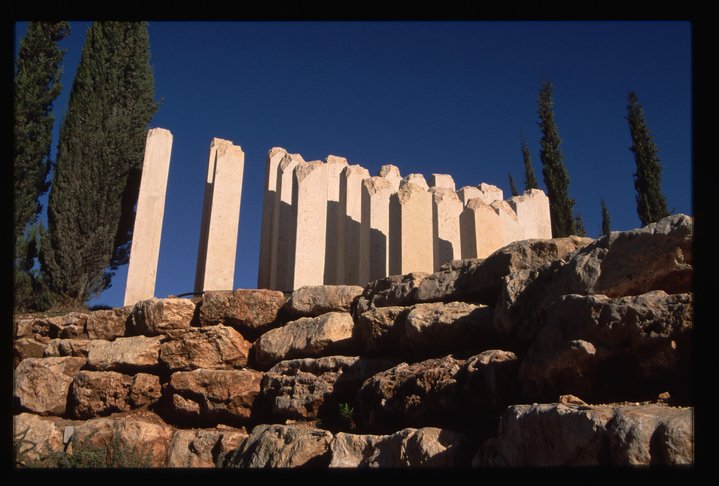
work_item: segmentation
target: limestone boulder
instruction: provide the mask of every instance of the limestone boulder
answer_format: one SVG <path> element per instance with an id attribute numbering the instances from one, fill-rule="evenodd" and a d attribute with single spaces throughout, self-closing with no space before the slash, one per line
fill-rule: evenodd
<path id="1" fill-rule="evenodd" d="M 674 399 L 687 400 L 689 391 L 693 317 L 693 300 L 691 294 L 669 295 L 662 291 L 654 291 L 641 295 L 614 299 L 601 295 L 584 296 L 566 295 L 559 298 L 547 316 L 547 322 L 530 348 L 521 366 L 520 378 L 525 395 L 533 401 L 545 401 L 562 394 L 573 393 L 591 401 L 642 400 L 655 398 L 662 391 L 669 391 Z"/>
<path id="2" fill-rule="evenodd" d="M 90 314 L 77 312 L 70 312 L 70 313 L 45 319 L 49 327 L 49 332 L 48 336 L 52 338 L 61 338 L 68 339 L 87 338 L 86 325 L 89 315 Z"/>
<path id="3" fill-rule="evenodd" d="M 361 287 L 352 285 L 320 285 L 318 286 L 303 286 L 293 292 L 290 298 L 285 305 L 285 310 L 291 315 L 298 317 L 315 317 L 328 312 L 348 312 L 353 301 L 357 297 L 365 290 Z"/>
<path id="4" fill-rule="evenodd" d="M 239 332 L 228 326 L 218 325 L 212 326 L 195 328 L 179 331 L 168 332 L 169 339 L 161 344 L 159 360 L 170 371 L 188 371 L 196 369 L 230 369 L 243 367 L 247 364 L 247 360 L 251 345 Z"/>
<path id="5" fill-rule="evenodd" d="M 47 345 L 47 340 L 39 340 L 32 337 L 28 338 L 20 338 L 13 341 L 13 367 L 15 368 L 19 365 L 21 361 L 27 358 L 40 358 L 44 356 L 44 352 Z"/>
<path id="6" fill-rule="evenodd" d="M 466 423 L 481 423 L 485 420 L 492 422 L 511 404 L 517 403 L 521 397 L 518 375 L 520 365 L 520 361 L 515 353 L 502 350 L 491 349 L 469 358 L 464 362 L 456 376 L 459 385 L 458 394 L 458 400 L 462 405 L 461 409 L 466 417 Z"/>
<path id="7" fill-rule="evenodd" d="M 118 338 L 111 342 L 103 343 L 90 349 L 87 360 L 89 368 L 100 371 L 116 371 L 125 372 L 150 371 L 156 369 L 159 364 L 159 355 L 162 336 L 149 337 L 143 336 L 133 336 L 135 337 Z"/>
<path id="8" fill-rule="evenodd" d="M 281 361 L 266 372 L 262 380 L 262 397 L 271 409 L 272 416 L 277 419 L 300 419 L 309 420 L 322 417 L 323 423 L 337 421 L 339 403 L 351 403 L 357 391 L 365 379 L 392 366 L 394 362 L 388 360 L 340 356 L 316 358 L 309 358 Z"/>
<path id="9" fill-rule="evenodd" d="M 98 339 L 111 341 L 119 337 L 123 337 L 127 335 L 128 321 L 133 310 L 133 306 L 127 306 L 123 307 L 106 310 L 98 310 L 90 313 L 86 322 L 86 331 L 89 339 Z"/>
<path id="10" fill-rule="evenodd" d="M 45 337 L 49 337 L 49 324 L 41 319 L 32 314 L 17 314 L 13 316 L 13 334 L 15 339 L 26 338 L 33 338 L 36 336 Z"/>
<path id="11" fill-rule="evenodd" d="M 48 341 L 43 351 L 43 357 L 57 357 L 64 356 L 87 357 L 92 348 L 109 343 L 109 341 L 88 339 L 61 339 L 52 339 Z"/>
<path id="12" fill-rule="evenodd" d="M 80 371 L 76 375 L 69 392 L 69 413 L 73 418 L 85 419 L 130 410 L 128 395 L 132 380 L 132 376 L 110 371 Z"/>
<path id="13" fill-rule="evenodd" d="M 149 336 L 156 336 L 172 330 L 187 329 L 191 326 L 195 312 L 196 305 L 191 299 L 177 298 L 153 298 L 138 302 L 133 308 L 129 322 L 133 333 Z"/>
<path id="14" fill-rule="evenodd" d="M 261 336 L 254 344 L 255 362 L 262 369 L 267 369 L 282 360 L 308 357 L 318 357 L 342 354 L 352 354 L 354 346 L 352 339 L 353 320 L 350 314 L 341 312 L 330 312 L 315 318 L 302 318 L 288 323 L 282 327 L 269 331 Z"/>
<path id="15" fill-rule="evenodd" d="M 22 413 L 14 416 L 14 422 L 13 439 L 16 446 L 15 452 L 15 465 L 26 467 L 42 463 L 51 455 L 61 453 L 63 449 L 63 439 L 64 425 L 54 417 L 44 417 L 34 414 Z"/>
<path id="16" fill-rule="evenodd" d="M 417 429 L 407 428 L 390 435 L 363 435 L 343 433 L 337 433 L 330 444 L 331 459 L 329 467 L 390 467 L 394 468 L 409 467 L 448 467 L 465 466 L 463 459 L 463 435 L 454 432 L 431 427 Z"/>
<path id="17" fill-rule="evenodd" d="M 329 446 L 333 436 L 329 431 L 297 425 L 262 424 L 255 426 L 241 448 L 228 458 L 229 465 L 234 467 L 253 468 L 281 467 L 285 468 L 304 467 L 327 467 Z"/>
<path id="18" fill-rule="evenodd" d="M 233 424 L 246 422 L 250 417 L 255 399 L 259 393 L 262 373 L 251 370 L 208 370 L 200 369 L 195 371 L 173 373 L 168 384 L 165 395 L 169 398 L 171 411 L 177 418 L 194 424 L 221 423 Z"/>
<path id="19" fill-rule="evenodd" d="M 175 430 L 169 449 L 167 463 L 167 467 L 193 468 L 198 467 L 211 468 L 222 464 L 224 457 L 227 453 L 240 447 L 248 435 L 244 430 L 228 428 L 220 429 L 203 429 Z"/>
<path id="20" fill-rule="evenodd" d="M 374 356 L 396 354 L 399 344 L 400 337 L 403 331 L 403 324 L 410 308 L 394 306 L 372 308 L 360 315 L 353 329 L 353 339 L 363 355 Z"/>
<path id="21" fill-rule="evenodd" d="M 231 326 L 238 330 L 249 339 L 255 339 L 268 330 L 279 325 L 280 312 L 285 302 L 284 294 L 280 291 L 260 289 L 239 289 L 231 291 L 209 291 L 204 293 L 199 308 L 199 322 L 201 326 L 209 326 L 221 324 Z"/>
<path id="22" fill-rule="evenodd" d="M 75 376 L 86 362 L 85 358 L 73 357 L 54 357 L 52 358 L 28 358 L 22 361 L 15 370 L 14 389 L 14 399 L 21 410 L 25 410 L 42 415 L 56 415 L 61 416 L 65 414 L 69 388 Z"/>
<path id="23" fill-rule="evenodd" d="M 362 293 L 353 304 L 352 309 L 353 315 L 357 318 L 370 309 L 378 307 L 397 306 L 408 306 L 417 302 L 415 296 L 416 290 L 420 283 L 430 274 L 422 272 L 414 272 L 404 275 L 393 275 L 369 283 L 364 289 Z"/>
<path id="24" fill-rule="evenodd" d="M 143 408 L 152 405 L 160 400 L 162 392 L 159 376 L 145 373 L 137 373 L 133 378 L 128 395 L 130 406 L 134 409 Z"/>

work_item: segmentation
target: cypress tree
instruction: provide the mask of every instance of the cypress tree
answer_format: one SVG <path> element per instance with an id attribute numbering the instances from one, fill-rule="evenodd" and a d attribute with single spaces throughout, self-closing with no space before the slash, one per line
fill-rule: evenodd
<path id="1" fill-rule="evenodd" d="M 601 231 L 602 235 L 609 235 L 611 231 L 610 218 L 609 212 L 604 199 L 602 198 L 600 202 L 601 206 L 602 220 Z"/>
<path id="2" fill-rule="evenodd" d="M 540 142 L 540 158 L 542 165 L 542 172 L 547 191 L 550 204 L 550 213 L 553 237 L 560 237 L 572 235 L 576 233 L 575 221 L 573 215 L 574 200 L 570 198 L 568 193 L 569 177 L 563 162 L 563 156 L 560 148 L 561 140 L 554 116 L 553 89 L 552 83 L 546 79 L 542 81 L 538 101 L 539 124 L 542 134 Z"/>
<path id="3" fill-rule="evenodd" d="M 575 217 L 575 235 L 584 237 L 587 236 L 586 231 L 581 214 L 582 213 L 577 213 Z"/>
<path id="4" fill-rule="evenodd" d="M 523 161 L 525 170 L 525 180 L 524 184 L 525 190 L 536 189 L 538 188 L 538 183 L 536 179 L 531 161 L 531 157 L 530 152 L 523 135 L 521 135 L 521 149 L 523 157 Z"/>
<path id="5" fill-rule="evenodd" d="M 666 199 L 661 190 L 661 175 L 662 169 L 658 155 L 658 150 L 649 129 L 646 124 L 643 110 L 635 93 L 631 91 L 628 96 L 627 116 L 632 142 L 630 149 L 634 155 L 636 166 L 636 172 L 634 176 L 634 182 L 636 193 L 637 213 L 642 225 L 647 225 L 669 215 Z"/>
<path id="6" fill-rule="evenodd" d="M 88 30 L 80 64 L 72 88 L 67 115 L 61 128 L 54 180 L 48 206 L 48 236 L 44 238 L 40 257 L 51 288 L 69 301 L 83 302 L 98 294 L 110 285 L 113 270 L 126 261 L 137 193 L 147 125 L 158 107 L 154 98 L 154 82 L 149 60 L 149 42 L 146 22 L 95 22 Z"/>
<path id="7" fill-rule="evenodd" d="M 14 107 L 15 112 L 14 133 L 14 199 L 15 207 L 14 232 L 16 239 L 22 236 L 28 224 L 35 222 L 42 209 L 38 198 L 48 190 L 49 185 L 46 181 L 51 166 L 50 153 L 54 120 L 51 106 L 61 90 L 60 78 L 62 71 L 62 61 L 65 50 L 60 49 L 59 44 L 69 33 L 69 24 L 63 20 L 58 22 L 29 22 L 26 35 L 21 39 L 16 69 Z"/>
<path id="8" fill-rule="evenodd" d="M 516 187 L 515 183 L 511 174 L 511 172 L 508 173 L 509 180 L 510 190 L 513 197 L 519 195 L 519 193 Z"/>

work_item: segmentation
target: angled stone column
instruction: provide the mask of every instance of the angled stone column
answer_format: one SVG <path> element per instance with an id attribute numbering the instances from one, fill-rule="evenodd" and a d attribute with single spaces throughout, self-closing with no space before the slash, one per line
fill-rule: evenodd
<path id="1" fill-rule="evenodd" d="M 378 173 L 378 176 L 385 178 L 391 185 L 394 191 L 395 192 L 399 190 L 399 185 L 403 179 L 400 172 L 399 168 L 396 166 L 391 164 L 388 164 L 381 166 L 381 167 Z"/>
<path id="2" fill-rule="evenodd" d="M 432 210 L 433 246 L 434 252 L 433 257 L 434 271 L 438 271 L 441 265 L 450 261 L 461 259 L 460 215 L 464 206 L 462 202 L 453 190 L 449 188 L 436 186 L 429 188 L 433 199 Z"/>
<path id="3" fill-rule="evenodd" d="M 490 204 L 497 200 L 503 200 L 503 191 L 498 187 L 490 184 L 482 183 L 477 186 L 463 186 L 457 193 L 460 198 L 466 206 L 470 199 L 478 198 L 485 204 Z"/>
<path id="4" fill-rule="evenodd" d="M 173 137 L 170 131 L 162 128 L 153 128 L 148 131 L 135 219 L 124 300 L 125 306 L 154 297 L 155 286 L 167 184 Z"/>
<path id="5" fill-rule="evenodd" d="M 533 189 L 526 191 L 523 195 L 512 197 L 507 201 L 510 206 L 516 213 L 519 224 L 522 229 L 523 239 L 531 239 L 535 238 L 544 239 L 551 239 L 551 225 L 549 205 L 549 201 L 544 192 L 538 189 Z"/>
<path id="6" fill-rule="evenodd" d="M 455 191 L 455 182 L 452 176 L 448 174 L 432 174 L 430 183 L 430 187 L 446 188 Z"/>
<path id="7" fill-rule="evenodd" d="M 433 272 L 434 264 L 432 217 L 432 194 L 421 186 L 411 182 L 403 181 L 398 192 L 390 197 L 390 256 L 389 269 L 390 275 L 405 274 L 412 272 Z"/>
<path id="8" fill-rule="evenodd" d="M 429 190 L 429 186 L 426 181 L 426 180 L 422 174 L 416 173 L 411 173 L 404 177 L 404 181 L 413 183 L 419 186 L 425 190 Z"/>
<path id="9" fill-rule="evenodd" d="M 277 256 L 272 254 L 272 242 L 276 235 L 276 229 L 273 225 L 276 199 L 277 195 L 277 171 L 279 164 L 287 153 L 285 149 L 278 147 L 274 147 L 268 152 L 266 166 L 265 188 L 263 206 L 259 261 L 258 270 L 258 289 L 265 289 L 270 288 L 270 282 L 271 260 Z"/>
<path id="10" fill-rule="evenodd" d="M 344 264 L 344 260 L 340 261 L 339 243 L 341 208 L 340 194 L 341 174 L 344 168 L 348 166 L 347 158 L 330 155 L 326 158 L 327 184 L 327 216 L 326 231 L 325 254 L 325 272 L 323 284 L 328 285 L 340 284 L 339 268 Z"/>
<path id="11" fill-rule="evenodd" d="M 337 245 L 338 251 L 337 261 L 338 277 L 338 283 L 348 285 L 365 285 L 368 281 L 362 281 L 360 267 L 360 241 L 362 214 L 362 181 L 370 176 L 368 170 L 358 165 L 349 165 L 342 170 L 340 177 L 340 208 Z"/>
<path id="12" fill-rule="evenodd" d="M 395 191 L 393 181 L 381 176 L 365 178 L 362 182 L 362 215 L 360 229 L 360 260 L 359 269 L 360 285 L 385 277 L 389 274 L 389 217 L 390 197 Z"/>
<path id="13" fill-rule="evenodd" d="M 234 272 L 244 164 L 244 153 L 241 148 L 226 140 L 214 138 L 211 144 L 207 178 L 205 188 L 202 223 L 195 282 L 195 292 L 211 290 L 233 290 Z"/>
<path id="14" fill-rule="evenodd" d="M 518 222 L 516 213 L 506 201 L 495 201 L 490 204 L 484 204 L 480 198 L 474 198 L 469 200 L 460 217 L 462 250 L 462 258 L 485 258 L 498 249 L 514 241 L 523 239 L 522 229 Z"/>
<path id="15" fill-rule="evenodd" d="M 325 272 L 325 253 L 327 218 L 327 194 L 329 165 L 319 160 L 306 163 L 300 163 L 294 168 L 293 191 L 292 204 L 296 212 L 296 231 L 294 259 L 291 290 L 308 285 L 323 285 Z"/>
<path id="16" fill-rule="evenodd" d="M 285 154 L 277 168 L 277 186 L 275 200 L 275 207 L 273 219 L 273 226 L 276 230 L 271 242 L 270 281 L 270 289 L 286 291 L 292 289 L 292 274 L 295 262 L 296 210 L 292 203 L 294 182 L 294 168 L 301 163 L 306 163 L 299 154 Z"/>

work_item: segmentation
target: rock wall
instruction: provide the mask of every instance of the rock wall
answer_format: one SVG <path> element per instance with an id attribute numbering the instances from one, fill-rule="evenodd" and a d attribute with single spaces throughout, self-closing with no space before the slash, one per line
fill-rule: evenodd
<path id="1" fill-rule="evenodd" d="M 617 232 L 597 240 L 575 237 L 514 242 L 483 259 L 453 261 L 434 273 L 412 273 L 375 280 L 365 287 L 339 285 L 303 287 L 288 296 L 273 290 L 208 291 L 199 299 L 150 299 L 119 309 L 56 316 L 18 315 L 14 321 L 14 433 L 17 465 L 200 467 L 361 467 L 693 464 L 694 429 L 690 372 L 693 327 L 692 262 L 692 218 L 678 214 L 638 230 Z"/>

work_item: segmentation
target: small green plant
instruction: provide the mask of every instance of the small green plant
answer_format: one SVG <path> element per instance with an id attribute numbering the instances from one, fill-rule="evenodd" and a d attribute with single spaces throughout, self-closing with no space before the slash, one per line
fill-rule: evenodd
<path id="1" fill-rule="evenodd" d="M 355 412 L 353 407 L 348 403 L 344 402 L 339 404 L 339 415 L 342 420 L 348 424 L 350 429 L 352 430 L 355 428 L 354 415 Z"/>

